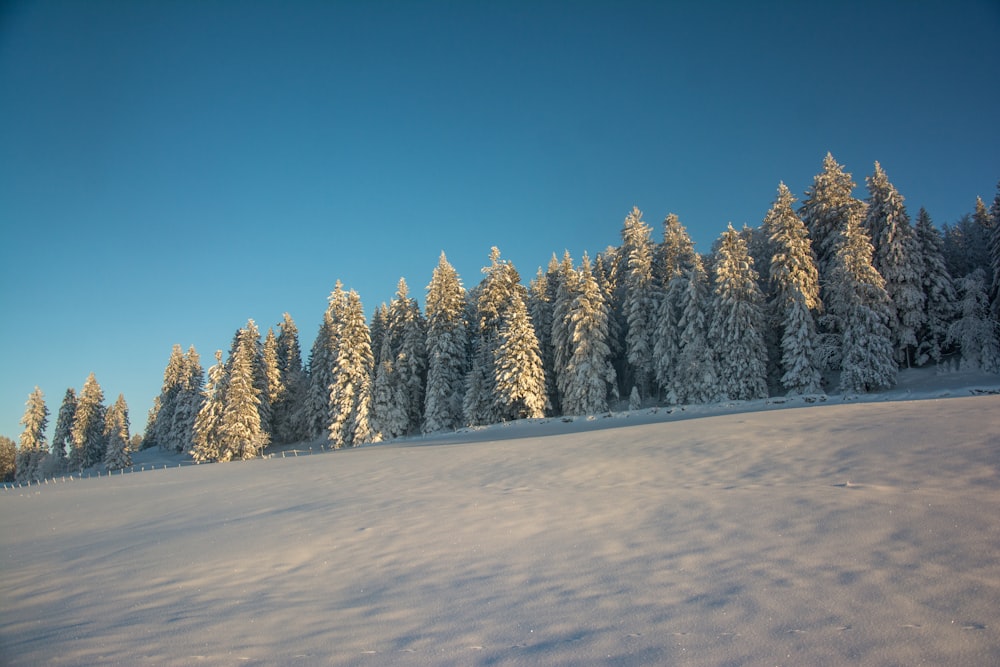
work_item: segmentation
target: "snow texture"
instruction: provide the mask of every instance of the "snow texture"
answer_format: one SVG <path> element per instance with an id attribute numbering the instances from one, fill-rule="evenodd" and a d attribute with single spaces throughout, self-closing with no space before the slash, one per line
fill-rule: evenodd
<path id="1" fill-rule="evenodd" d="M 970 396 L 967 386 L 1000 391 L 997 376 L 903 370 L 894 393 L 840 398 L 816 396 L 636 412 L 615 418 L 545 419 L 310 456 L 181 468 L 0 490 L 0 537 L 4 567 L 0 583 L 0 660 L 3 664 L 316 665 L 1000 664 L 1000 586 L 996 518 L 1000 512 L 999 395 Z M 138 454 L 179 462 L 182 457 L 151 448 Z M 888 397 L 931 399 L 884 403 Z"/>

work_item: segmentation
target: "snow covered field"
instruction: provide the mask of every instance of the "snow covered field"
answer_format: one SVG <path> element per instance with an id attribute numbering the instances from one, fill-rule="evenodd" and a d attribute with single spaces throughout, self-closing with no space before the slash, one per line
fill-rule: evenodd
<path id="1" fill-rule="evenodd" d="M 626 418 L 519 424 L 304 457 L 188 467 L 0 491 L 0 664 L 311 665 L 842 665 L 1000 665 L 1000 395 L 971 396 L 962 377 L 905 375 L 892 403 L 833 399 L 806 408 L 770 410 L 776 403 L 638 413 Z M 731 413 L 677 419 L 714 410 Z"/>

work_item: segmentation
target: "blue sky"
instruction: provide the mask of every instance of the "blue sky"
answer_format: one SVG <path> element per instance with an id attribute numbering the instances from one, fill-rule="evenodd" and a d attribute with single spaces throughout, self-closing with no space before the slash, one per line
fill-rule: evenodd
<path id="1" fill-rule="evenodd" d="M 637 204 L 658 236 L 666 213 L 676 212 L 703 252 L 729 223 L 759 225 L 782 179 L 800 199 L 829 150 L 862 187 L 878 159 L 914 213 L 923 205 L 939 225 L 972 210 L 977 195 L 992 199 L 1000 173 L 1000 6 L 995 0 L 871 2 L 284 2 L 53 1 L 4 3 L 0 10 L 0 426 L 0 433 L 17 439 L 25 401 L 35 385 L 41 386 L 54 417 L 65 390 L 95 372 L 110 404 L 122 392 L 131 407 L 132 429 L 141 432 L 173 344 L 196 347 L 206 365 L 250 317 L 264 330 L 291 313 L 307 353 L 336 279 L 359 292 L 368 310 L 391 298 L 401 276 L 420 300 L 442 249 L 470 287 L 496 244 L 528 280 L 553 252 L 594 253 L 618 241 L 624 215 Z"/>

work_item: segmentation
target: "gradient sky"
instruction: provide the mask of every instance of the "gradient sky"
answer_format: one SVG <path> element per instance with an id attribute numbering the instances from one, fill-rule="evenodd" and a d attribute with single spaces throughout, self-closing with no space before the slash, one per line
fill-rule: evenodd
<path id="1" fill-rule="evenodd" d="M 359 292 L 368 311 L 391 298 L 402 276 L 420 302 L 442 249 L 470 287 L 495 244 L 528 281 L 552 253 L 593 254 L 618 241 L 624 215 L 637 204 L 659 239 L 665 214 L 675 211 L 704 252 L 729 223 L 759 225 L 783 180 L 800 199 L 829 150 L 862 187 L 878 159 L 914 214 L 923 205 L 939 225 L 972 210 L 977 194 L 991 201 L 1000 175 L 1000 4 L 996 0 L 868 2 L 436 2 L 282 2 L 95 0 L 2 3 L 0 14 L 0 433 L 17 439 L 26 399 L 36 384 L 43 389 L 54 421 L 64 393 L 95 372 L 109 404 L 122 392 L 131 407 L 132 430 L 142 432 L 173 343 L 197 347 L 206 368 L 250 317 L 265 331 L 288 311 L 297 322 L 306 355 L 336 279 Z"/>

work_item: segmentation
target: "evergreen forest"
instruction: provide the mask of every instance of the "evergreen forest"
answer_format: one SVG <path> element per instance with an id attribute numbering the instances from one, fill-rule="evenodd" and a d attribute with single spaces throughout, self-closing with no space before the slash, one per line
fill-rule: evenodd
<path id="1" fill-rule="evenodd" d="M 19 442 L 0 436 L 0 475 L 25 483 L 102 464 L 111 471 L 128 467 L 135 449 L 157 447 L 186 454 L 199 463 L 257 458 L 269 447 L 322 439 L 332 448 L 351 447 L 410 435 L 549 416 L 595 414 L 650 405 L 682 405 L 794 395 L 871 392 L 894 386 L 899 369 L 932 365 L 1000 373 L 1000 187 L 990 206 L 977 198 L 973 212 L 939 228 L 923 208 L 912 215 L 879 163 L 865 180 L 866 197 L 856 198 L 853 178 L 830 154 L 800 201 L 781 183 L 760 226 L 725 229 L 707 253 L 698 253 L 680 218 L 670 213 L 656 232 L 636 207 L 624 215 L 620 245 L 577 258 L 555 255 L 526 283 L 515 266 L 493 247 L 477 284 L 466 285 L 442 252 L 426 287 L 423 310 L 402 278 L 393 299 L 366 316 L 360 295 L 337 282 L 308 352 L 290 315 L 263 334 L 252 319 L 236 332 L 228 352 L 217 351 L 206 372 L 197 350 L 174 345 L 142 436 L 132 435 L 124 396 L 109 405 L 93 373 L 79 390 L 67 389 L 56 413 L 51 443 L 46 436 L 51 414 L 38 387 L 28 397 Z"/>

